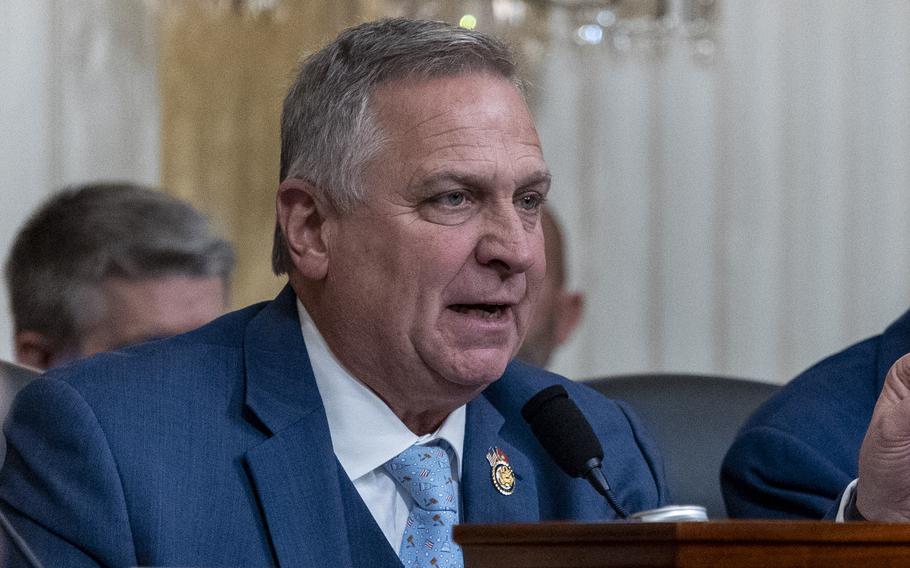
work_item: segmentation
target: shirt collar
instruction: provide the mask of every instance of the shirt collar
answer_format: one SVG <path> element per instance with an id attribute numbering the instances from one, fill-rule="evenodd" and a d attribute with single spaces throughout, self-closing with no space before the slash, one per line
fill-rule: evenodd
<path id="1" fill-rule="evenodd" d="M 297 299 L 297 306 L 301 329 L 318 389 L 324 405 L 334 451 L 339 461 L 352 481 L 372 471 L 414 444 L 426 444 L 442 438 L 451 446 L 454 453 L 455 466 L 460 478 L 465 427 L 466 412 L 464 404 L 452 412 L 435 432 L 422 436 L 415 435 L 375 393 L 345 369 L 329 348 L 303 304 Z"/>

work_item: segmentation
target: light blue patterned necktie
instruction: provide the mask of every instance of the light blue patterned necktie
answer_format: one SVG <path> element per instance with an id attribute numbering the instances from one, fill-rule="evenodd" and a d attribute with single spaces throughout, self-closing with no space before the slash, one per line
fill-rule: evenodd
<path id="1" fill-rule="evenodd" d="M 405 450 L 384 465 L 385 469 L 415 500 L 408 517 L 399 552 L 399 557 L 406 568 L 463 568 L 462 550 L 452 541 L 452 526 L 458 522 L 458 499 L 447 452 L 443 447 L 414 445 Z"/>

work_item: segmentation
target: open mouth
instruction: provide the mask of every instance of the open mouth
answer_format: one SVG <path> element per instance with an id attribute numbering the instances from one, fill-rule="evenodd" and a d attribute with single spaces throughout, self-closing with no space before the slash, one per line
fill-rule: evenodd
<path id="1" fill-rule="evenodd" d="M 462 314 L 487 319 L 496 319 L 504 316 L 510 305 L 502 304 L 455 304 L 448 307 L 452 310 Z"/>

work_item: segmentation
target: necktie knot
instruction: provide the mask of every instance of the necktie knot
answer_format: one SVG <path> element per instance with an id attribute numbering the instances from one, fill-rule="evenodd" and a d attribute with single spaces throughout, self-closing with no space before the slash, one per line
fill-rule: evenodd
<path id="1" fill-rule="evenodd" d="M 385 469 L 412 498 L 414 502 L 408 518 L 399 554 L 404 565 L 409 568 L 438 567 L 460 568 L 462 564 L 461 551 L 451 539 L 451 528 L 458 520 L 458 502 L 451 464 L 446 448 L 436 446 L 423 446 L 413 445 L 385 464 Z"/>
<path id="2" fill-rule="evenodd" d="M 385 464 L 385 468 L 392 476 L 411 496 L 417 506 L 429 511 L 442 510 L 457 511 L 456 494 L 452 476 L 451 464 L 446 450 L 438 446 L 415 446 L 410 447 Z"/>

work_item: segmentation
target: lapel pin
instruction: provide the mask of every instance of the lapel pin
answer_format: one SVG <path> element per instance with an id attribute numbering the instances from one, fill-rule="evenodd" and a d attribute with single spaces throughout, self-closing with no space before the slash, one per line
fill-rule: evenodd
<path id="1" fill-rule="evenodd" d="M 497 491 L 503 495 L 509 496 L 514 492 L 516 483 L 514 472 L 509 464 L 508 457 L 497 447 L 493 447 L 487 452 L 486 457 L 491 467 L 491 474 L 492 482 Z"/>

